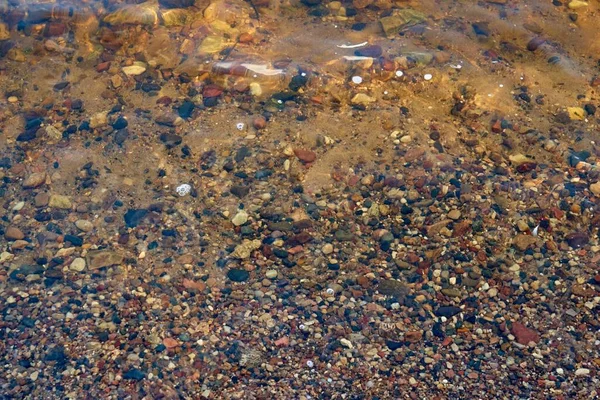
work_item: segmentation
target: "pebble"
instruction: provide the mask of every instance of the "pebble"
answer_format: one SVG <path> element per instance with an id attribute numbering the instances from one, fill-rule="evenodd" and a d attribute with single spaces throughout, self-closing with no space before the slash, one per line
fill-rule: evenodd
<path id="1" fill-rule="evenodd" d="M 10 32 L 7 24 L 3 22 L 0 22 L 0 41 L 5 41 L 9 39 L 10 39 Z"/>
<path id="2" fill-rule="evenodd" d="M 329 243 L 325 243 L 327 244 L 323 245 L 322 250 L 323 254 L 328 255 L 332 253 L 333 253 L 334 249 L 333 245 Z"/>
<path id="3" fill-rule="evenodd" d="M 69 210 L 72 208 L 72 204 L 70 200 L 67 196 L 55 194 L 51 195 L 50 196 L 48 206 L 52 208 L 55 208 Z"/>
<path id="4" fill-rule="evenodd" d="M 135 76 L 143 74 L 146 70 L 146 67 L 142 64 L 133 64 L 135 65 L 127 66 L 123 67 L 122 70 L 125 75 L 131 76 Z"/>
<path id="5" fill-rule="evenodd" d="M 600 182 L 596 182 L 590 185 L 590 191 L 595 195 L 600 196 Z"/>
<path id="6" fill-rule="evenodd" d="M 357 105 L 361 105 L 365 106 L 375 102 L 377 101 L 376 98 L 370 96 L 364 93 L 358 93 L 351 99 L 351 103 Z"/>
<path id="7" fill-rule="evenodd" d="M 578 368 L 575 372 L 575 376 L 580 377 L 584 376 L 588 376 L 591 372 L 591 370 L 587 368 Z"/>
<path id="8" fill-rule="evenodd" d="M 71 269 L 69 270 L 80 272 L 84 270 L 85 270 L 86 264 L 85 259 L 81 258 L 75 258 L 71 263 L 69 268 Z"/>
<path id="9" fill-rule="evenodd" d="M 244 282 L 248 280 L 250 275 L 248 271 L 242 269 L 232 268 L 227 273 L 227 277 L 231 280 L 235 282 Z"/>
<path id="10" fill-rule="evenodd" d="M 243 210 L 241 210 L 236 213 L 236 215 L 232 218 L 232 222 L 234 226 L 241 226 L 247 223 L 247 222 L 249 218 L 248 214 Z"/>
<path id="11" fill-rule="evenodd" d="M 92 231 L 94 227 L 93 223 L 87 220 L 80 219 L 75 222 L 76 227 L 80 230 L 84 232 L 88 232 Z"/>
<path id="12" fill-rule="evenodd" d="M 513 245 L 522 251 L 525 251 L 536 243 L 536 238 L 530 235 L 520 234 L 513 238 Z"/>
<path id="13" fill-rule="evenodd" d="M 313 152 L 309 150 L 301 149 L 294 149 L 294 153 L 298 159 L 305 163 L 311 163 L 315 161 L 316 159 L 316 153 Z"/>
<path id="14" fill-rule="evenodd" d="M 123 256 L 115 252 L 107 250 L 93 250 L 87 252 L 86 259 L 89 270 L 94 270 L 105 267 L 108 267 L 121 264 L 123 260 Z"/>
<path id="15" fill-rule="evenodd" d="M 90 118 L 89 128 L 94 129 L 99 128 L 107 125 L 108 123 L 108 112 L 99 112 L 95 114 Z"/>
<path id="16" fill-rule="evenodd" d="M 451 220 L 456 220 L 460 219 L 461 215 L 461 212 L 455 208 L 448 213 L 448 218 L 453 219 Z"/>
<path id="17" fill-rule="evenodd" d="M 34 173 L 30 175 L 24 180 L 23 184 L 23 188 L 28 189 L 37 188 L 44 184 L 47 176 L 45 172 L 37 172 L 39 173 Z"/>
<path id="18" fill-rule="evenodd" d="M 540 341 L 540 337 L 538 333 L 519 322 L 513 322 L 511 328 L 511 333 L 514 335 L 517 342 L 523 345 L 527 345 L 531 342 L 537 343 Z"/>
<path id="19" fill-rule="evenodd" d="M 273 279 L 277 278 L 278 274 L 277 270 L 273 270 L 271 269 L 266 271 L 265 276 L 269 279 Z"/>
<path id="20" fill-rule="evenodd" d="M 18 228 L 13 226 L 9 226 L 6 230 L 4 234 L 5 238 L 8 240 L 21 240 L 25 238 L 25 236 L 23 232 Z"/>

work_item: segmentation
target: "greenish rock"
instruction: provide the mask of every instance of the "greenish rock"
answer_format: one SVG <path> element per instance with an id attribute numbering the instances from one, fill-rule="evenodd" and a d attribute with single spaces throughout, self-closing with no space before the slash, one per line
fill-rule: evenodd
<path id="1" fill-rule="evenodd" d="M 245 282 L 249 277 L 249 272 L 245 270 L 241 269 L 233 268 L 228 271 L 227 276 L 229 279 L 235 282 Z"/>
<path id="2" fill-rule="evenodd" d="M 198 49 L 198 54 L 212 54 L 217 53 L 224 49 L 227 45 L 226 41 L 220 36 L 207 36 L 201 43 Z"/>
<path id="3" fill-rule="evenodd" d="M 278 222 L 269 222 L 268 225 L 269 230 L 274 231 L 280 231 L 284 232 L 291 231 L 292 229 L 292 224 L 289 222 L 285 221 L 282 221 Z"/>
<path id="4" fill-rule="evenodd" d="M 405 9 L 396 10 L 392 15 L 384 17 L 379 20 L 386 37 L 394 37 L 401 30 L 425 21 L 426 17 L 425 15 L 412 9 L 407 8 Z"/>
<path id="5" fill-rule="evenodd" d="M 462 294 L 460 290 L 455 288 L 445 288 L 440 291 L 443 293 L 443 294 L 449 297 L 461 297 Z"/>
<path id="6" fill-rule="evenodd" d="M 380 241 L 383 243 L 390 243 L 394 241 L 394 237 L 392 233 L 391 232 L 387 232 L 381 237 Z"/>
<path id="7" fill-rule="evenodd" d="M 433 60 L 433 54 L 429 53 L 419 52 L 411 52 L 407 53 L 404 53 L 403 55 L 413 60 L 418 64 L 416 65 L 424 66 L 430 64 Z"/>
<path id="8" fill-rule="evenodd" d="M 59 195 L 53 194 L 55 195 L 51 195 L 49 201 L 48 206 L 52 208 L 65 209 L 71 209 L 72 205 L 71 201 L 70 200 L 67 196 Z"/>
<path id="9" fill-rule="evenodd" d="M 469 277 L 464 277 L 462 280 L 463 285 L 467 287 L 477 287 L 478 283 L 479 285 L 479 280 L 477 279 L 473 279 Z"/>
<path id="10" fill-rule="evenodd" d="M 22 281 L 26 280 L 28 276 L 40 275 L 44 272 L 44 268 L 42 266 L 35 264 L 25 264 L 14 270 L 9 274 L 10 278 L 18 281 Z"/>
<path id="11" fill-rule="evenodd" d="M 335 232 L 335 238 L 339 241 L 350 241 L 353 239 L 354 235 L 350 232 L 346 230 L 342 229 L 340 229 Z"/>
<path id="12" fill-rule="evenodd" d="M 380 282 L 377 289 L 381 294 L 394 297 L 399 300 L 403 300 L 410 291 L 409 287 L 403 283 L 393 279 L 388 280 L 384 280 Z"/>
<path id="13" fill-rule="evenodd" d="M 100 268 L 107 267 L 123 263 L 123 256 L 119 254 L 112 251 L 106 250 L 94 250 L 88 252 L 86 256 L 86 260 L 89 270 L 95 270 Z"/>

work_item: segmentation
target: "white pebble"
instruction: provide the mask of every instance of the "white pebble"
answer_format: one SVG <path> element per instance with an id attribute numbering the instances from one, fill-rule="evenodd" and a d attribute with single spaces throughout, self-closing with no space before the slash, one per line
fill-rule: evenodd
<path id="1" fill-rule="evenodd" d="M 333 296 L 335 294 L 335 290 L 331 288 L 328 288 L 326 291 L 326 292 L 329 296 Z"/>
<path id="2" fill-rule="evenodd" d="M 432 79 L 433 78 L 432 74 L 425 74 L 424 77 L 425 80 L 428 81 Z"/>
<path id="3" fill-rule="evenodd" d="M 402 77 L 404 75 L 403 71 L 399 70 L 397 70 L 395 74 L 397 78 L 398 77 Z"/>
<path id="4" fill-rule="evenodd" d="M 306 363 L 306 364 L 309 368 L 313 368 L 314 366 L 314 362 L 312 360 L 308 360 Z"/>
<path id="5" fill-rule="evenodd" d="M 357 85 L 363 82 L 363 78 L 359 76 L 353 76 L 352 78 L 352 82 Z"/>
<path id="6" fill-rule="evenodd" d="M 245 124 L 241 122 L 236 124 L 236 128 L 241 131 L 244 130 L 245 126 Z"/>
<path id="7" fill-rule="evenodd" d="M 176 189 L 177 194 L 181 197 L 188 195 L 191 191 L 192 188 L 191 185 L 187 184 L 180 184 Z"/>

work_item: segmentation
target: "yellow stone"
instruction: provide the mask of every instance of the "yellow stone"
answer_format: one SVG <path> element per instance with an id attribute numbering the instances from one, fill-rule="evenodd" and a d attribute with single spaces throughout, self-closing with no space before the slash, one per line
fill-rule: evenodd
<path id="1" fill-rule="evenodd" d="M 583 108 L 579 107 L 568 107 L 567 110 L 569 114 L 570 119 L 573 120 L 584 120 L 586 114 Z"/>

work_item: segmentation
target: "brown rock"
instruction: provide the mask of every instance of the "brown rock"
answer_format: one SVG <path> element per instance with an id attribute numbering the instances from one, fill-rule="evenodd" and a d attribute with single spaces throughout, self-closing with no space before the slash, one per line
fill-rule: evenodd
<path id="1" fill-rule="evenodd" d="M 54 21 L 47 23 L 47 24 L 44 30 L 44 36 L 47 37 L 52 37 L 59 36 L 64 34 L 66 29 L 66 25 L 62 22 L 58 21 Z"/>
<path id="2" fill-rule="evenodd" d="M 316 159 L 316 153 L 313 152 L 309 150 L 301 149 L 294 149 L 294 153 L 302 162 L 306 163 L 310 163 L 315 161 Z"/>
<path id="3" fill-rule="evenodd" d="M 11 226 L 6 229 L 6 230 L 4 235 L 7 240 L 21 240 L 25 238 L 25 236 L 23 232 L 19 229 L 15 227 Z"/>
<path id="4" fill-rule="evenodd" d="M 202 93 L 204 98 L 211 98 L 220 96 L 223 92 L 223 89 L 216 85 L 210 84 L 204 88 L 203 93 Z"/>
<path id="5" fill-rule="evenodd" d="M 413 148 L 408 150 L 404 156 L 405 161 L 408 162 L 412 162 L 418 159 L 422 158 L 425 153 L 425 149 L 420 147 L 416 148 Z"/>
<path id="6" fill-rule="evenodd" d="M 530 235 L 520 234 L 513 238 L 513 245 L 520 250 L 523 251 L 527 250 L 529 247 L 533 246 L 536 242 L 536 238 Z"/>
<path id="7" fill-rule="evenodd" d="M 536 50 L 544 43 L 545 43 L 545 39 L 544 39 L 540 37 L 535 37 L 528 42 L 527 46 L 527 50 L 531 51 L 535 51 Z"/>
<path id="8" fill-rule="evenodd" d="M 517 342 L 523 345 L 527 345 L 531 342 L 537 343 L 540 341 L 540 337 L 538 333 L 533 330 L 528 328 L 521 323 L 517 322 L 512 322 L 511 332 L 515 337 Z"/>
<path id="9" fill-rule="evenodd" d="M 567 243 L 573 248 L 579 248 L 584 246 L 589 243 L 589 237 L 587 233 L 583 232 L 573 232 L 575 233 L 570 234 L 566 237 Z"/>
<path id="10" fill-rule="evenodd" d="M 106 61 L 106 62 L 99 63 L 96 67 L 96 71 L 100 73 L 103 72 L 107 71 L 110 67 L 111 66 L 111 62 L 110 61 Z"/>
<path id="11" fill-rule="evenodd" d="M 123 261 L 123 256 L 114 252 L 107 250 L 96 250 L 87 252 L 86 261 L 89 270 L 93 270 L 114 265 L 119 264 Z"/>
<path id="12" fill-rule="evenodd" d="M 183 281 L 183 285 L 186 289 L 191 290 L 196 290 L 202 292 L 206 288 L 206 284 L 204 282 L 200 281 L 195 281 L 188 279 L 184 279 Z"/>
<path id="13" fill-rule="evenodd" d="M 39 193 L 35 196 L 34 201 L 35 206 L 38 207 L 44 207 L 48 205 L 50 197 L 48 193 L 42 192 L 44 193 Z"/>
<path id="14" fill-rule="evenodd" d="M 243 32 L 245 33 L 240 34 L 239 39 L 238 39 L 240 44 L 241 43 L 245 44 L 250 43 L 253 41 L 253 35 L 247 32 Z"/>
<path id="15" fill-rule="evenodd" d="M 169 349 L 176 347 L 180 344 L 179 343 L 176 339 L 170 338 L 166 338 L 164 339 L 163 340 L 163 344 Z"/>
<path id="16" fill-rule="evenodd" d="M 406 332 L 404 337 L 406 341 L 413 343 L 419 342 L 421 340 L 422 336 L 422 332 L 420 331 L 408 331 L 410 332 Z"/>
<path id="17" fill-rule="evenodd" d="M 261 116 L 257 116 L 259 117 L 254 118 L 253 123 L 253 127 L 258 130 L 261 130 L 265 128 L 267 122 L 265 118 Z"/>

